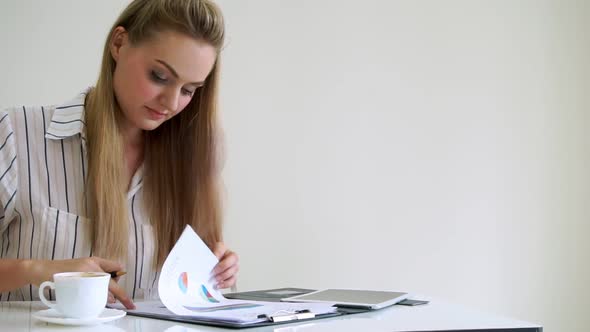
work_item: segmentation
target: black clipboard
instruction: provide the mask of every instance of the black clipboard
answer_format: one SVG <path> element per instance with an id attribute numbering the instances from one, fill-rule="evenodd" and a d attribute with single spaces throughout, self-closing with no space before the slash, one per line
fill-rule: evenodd
<path id="1" fill-rule="evenodd" d="M 227 328 L 238 329 L 258 327 L 308 321 L 318 319 L 328 318 L 351 314 L 362 313 L 372 310 L 366 308 L 344 307 L 338 306 L 336 311 L 331 313 L 326 313 L 317 315 L 311 312 L 288 312 L 278 313 L 269 317 L 265 317 L 265 321 L 244 324 L 220 320 L 210 320 L 186 316 L 182 316 L 171 314 L 161 314 L 127 311 L 128 315 L 187 323 Z M 316 290 L 311 289 L 297 288 L 287 287 L 289 288 L 281 288 L 242 292 L 229 293 L 223 294 L 225 298 L 253 301 L 280 302 L 282 298 L 305 294 Z M 404 305 L 416 305 L 409 303 L 404 303 L 404 301 L 416 301 L 414 300 L 405 300 L 397 304 Z M 429 303 L 427 301 L 417 301 L 421 304 Z"/>
<path id="2" fill-rule="evenodd" d="M 215 319 L 207 319 L 188 316 L 183 316 L 171 314 L 160 314 L 129 310 L 126 314 L 133 316 L 166 320 L 187 323 L 211 326 L 236 329 L 240 329 L 285 324 L 299 322 L 303 322 L 312 320 L 339 316 L 345 314 L 345 312 L 337 311 L 331 313 L 315 314 L 312 312 L 306 310 L 294 312 L 282 312 L 271 315 L 270 316 L 264 315 L 264 317 L 259 316 L 259 318 L 265 320 L 251 323 L 240 323 Z"/>

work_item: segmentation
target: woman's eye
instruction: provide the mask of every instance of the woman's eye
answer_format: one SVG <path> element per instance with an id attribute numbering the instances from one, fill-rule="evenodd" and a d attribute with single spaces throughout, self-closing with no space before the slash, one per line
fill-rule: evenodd
<path id="1" fill-rule="evenodd" d="M 187 96 L 191 96 L 193 95 L 195 91 L 190 90 L 182 88 L 184 89 L 181 90 L 182 94 L 183 94 Z"/>
<path id="2" fill-rule="evenodd" d="M 165 77 L 161 74 L 155 71 L 151 71 L 151 75 L 152 80 L 158 83 L 163 83 L 167 81 L 166 77 Z"/>

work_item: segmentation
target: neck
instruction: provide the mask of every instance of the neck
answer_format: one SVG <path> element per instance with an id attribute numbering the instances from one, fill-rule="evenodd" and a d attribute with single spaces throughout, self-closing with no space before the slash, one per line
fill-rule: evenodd
<path id="1" fill-rule="evenodd" d="M 143 148 L 144 139 L 143 130 L 129 125 L 126 121 L 121 126 L 121 132 L 125 149 L 126 150 L 130 148 L 132 149 Z"/>

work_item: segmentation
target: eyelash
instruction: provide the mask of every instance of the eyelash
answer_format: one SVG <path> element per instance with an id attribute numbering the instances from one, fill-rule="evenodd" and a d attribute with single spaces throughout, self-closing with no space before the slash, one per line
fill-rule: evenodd
<path id="1" fill-rule="evenodd" d="M 158 84 L 163 84 L 167 83 L 168 80 L 167 79 L 162 77 L 155 72 L 156 71 L 151 71 L 150 76 L 151 80 Z M 186 96 L 192 97 L 196 90 L 194 91 L 190 91 L 186 89 L 182 88 L 184 89 L 181 89 L 181 93 Z"/>
<path id="2" fill-rule="evenodd" d="M 164 83 L 168 80 L 167 79 L 162 77 L 157 73 L 155 71 L 151 71 L 150 74 L 151 79 L 156 82 L 159 83 Z"/>

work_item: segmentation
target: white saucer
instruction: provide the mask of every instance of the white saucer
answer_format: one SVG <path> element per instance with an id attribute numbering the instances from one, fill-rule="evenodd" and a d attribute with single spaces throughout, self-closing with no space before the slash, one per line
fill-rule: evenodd
<path id="1" fill-rule="evenodd" d="M 115 309 L 105 308 L 101 314 L 97 317 L 93 318 L 67 318 L 65 317 L 54 309 L 41 310 L 32 314 L 33 317 L 37 319 L 45 322 L 63 325 L 93 325 L 108 322 L 124 317 L 127 313 L 124 311 Z"/>

